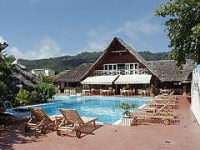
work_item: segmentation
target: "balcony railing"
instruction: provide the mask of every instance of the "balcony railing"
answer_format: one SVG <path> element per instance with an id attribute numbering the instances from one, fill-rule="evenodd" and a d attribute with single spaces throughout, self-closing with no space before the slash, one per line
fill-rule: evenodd
<path id="1" fill-rule="evenodd" d="M 140 74 L 144 74 L 148 73 L 148 70 L 146 69 L 138 69 L 130 70 L 126 70 L 122 69 L 124 70 L 95 70 L 93 74 L 94 76 L 109 75 L 125 75 Z"/>

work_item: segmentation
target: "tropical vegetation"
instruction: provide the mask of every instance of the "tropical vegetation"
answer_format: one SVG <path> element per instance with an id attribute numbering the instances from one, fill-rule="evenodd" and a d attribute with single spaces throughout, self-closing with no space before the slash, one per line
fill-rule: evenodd
<path id="1" fill-rule="evenodd" d="M 35 104 L 42 103 L 46 103 L 53 99 L 53 97 L 56 93 L 56 91 L 55 87 L 52 82 L 50 77 L 43 76 L 42 78 L 41 76 L 38 78 L 43 79 L 39 81 L 41 82 L 35 85 L 35 90 L 33 91 L 28 91 L 24 89 L 20 89 L 16 97 L 16 99 L 14 105 L 17 106 L 21 106 Z"/>
<path id="2" fill-rule="evenodd" d="M 5 81 L 4 79 L 8 76 L 13 73 L 13 68 L 11 64 L 14 59 L 14 57 L 10 55 L 8 55 L 5 53 L 5 49 L 8 45 L 5 41 L 2 45 L 2 43 L 0 43 L 0 97 L 3 98 L 8 93 L 9 89 L 5 83 L 4 81 Z"/>
<path id="3" fill-rule="evenodd" d="M 15 95 L 12 93 L 14 97 L 14 99 L 12 99 L 12 102 L 14 106 L 20 106 L 32 104 L 41 103 L 45 103 L 54 98 L 52 97 L 56 94 L 56 90 L 53 84 L 53 79 L 50 77 L 42 76 L 42 75 L 38 77 L 38 81 L 39 81 L 35 86 L 34 90 L 27 90 L 22 87 L 24 86 L 16 87 L 14 88 L 19 89 L 18 93 Z M 6 80 L 8 79 L 6 78 L 14 73 L 14 69 L 12 63 L 15 59 L 14 56 L 7 55 L 5 52 L 5 48 L 9 45 L 8 44 L 4 42 L 2 45 L 0 42 L 0 96 L 1 100 L 9 100 L 7 96 L 8 96 L 11 91 L 9 88 L 10 88 L 5 81 Z"/>
<path id="4" fill-rule="evenodd" d="M 168 34 L 170 40 L 170 44 L 169 45 L 171 48 L 170 57 L 175 60 L 177 60 L 179 66 L 184 63 L 185 63 L 185 59 L 189 57 L 193 58 L 195 62 L 200 63 L 200 1 L 198 0 L 170 0 L 170 1 L 166 3 L 161 5 L 155 12 L 155 15 L 158 16 L 162 17 L 166 19 L 165 23 L 164 23 L 167 28 Z"/>

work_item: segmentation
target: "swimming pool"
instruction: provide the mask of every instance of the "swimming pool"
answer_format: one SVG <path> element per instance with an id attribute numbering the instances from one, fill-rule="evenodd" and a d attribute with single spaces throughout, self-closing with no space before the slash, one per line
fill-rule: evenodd
<path id="1" fill-rule="evenodd" d="M 98 122 L 101 122 L 105 124 L 111 124 L 115 122 L 121 118 L 123 110 L 117 107 L 122 102 L 126 102 L 130 104 L 135 103 L 136 103 L 137 107 L 137 108 L 141 106 L 151 100 L 151 98 L 147 97 L 111 97 L 97 96 L 99 97 L 93 96 L 87 96 L 89 97 L 83 96 L 85 97 L 79 96 L 72 96 L 74 97 L 66 96 L 55 96 L 54 102 L 46 104 L 38 105 L 35 107 L 39 107 L 45 110 L 48 115 L 56 115 L 60 114 L 59 109 L 59 108 L 76 109 L 79 113 L 80 115 L 85 116 L 98 117 Z"/>

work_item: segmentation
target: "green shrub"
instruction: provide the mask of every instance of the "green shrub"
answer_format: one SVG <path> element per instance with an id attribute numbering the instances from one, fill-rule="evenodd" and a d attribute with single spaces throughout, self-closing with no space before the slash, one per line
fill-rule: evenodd
<path id="1" fill-rule="evenodd" d="M 49 101 L 47 100 L 52 100 L 54 95 L 56 94 L 56 92 L 55 88 L 52 84 L 44 83 L 40 83 L 36 85 L 35 90 L 35 91 L 30 92 L 23 89 L 20 89 L 16 97 L 15 103 L 14 105 L 18 106 L 22 106 L 32 104 L 45 103 Z"/>
<path id="2" fill-rule="evenodd" d="M 40 83 L 36 85 L 36 91 L 38 95 L 37 95 L 40 102 L 45 103 L 49 101 L 47 100 L 52 100 L 54 95 L 56 94 L 56 90 L 54 86 L 52 84 L 44 83 Z"/>
<path id="3" fill-rule="evenodd" d="M 16 97 L 15 104 L 15 105 L 19 106 L 23 106 L 26 105 L 31 104 L 30 93 L 29 91 L 22 89 L 20 89 Z"/>
<path id="4" fill-rule="evenodd" d="M 135 108 L 136 106 L 136 104 L 134 103 L 130 104 L 123 102 L 121 103 L 117 106 L 125 111 L 122 113 L 122 114 L 129 117 L 131 116 L 131 110 Z"/>

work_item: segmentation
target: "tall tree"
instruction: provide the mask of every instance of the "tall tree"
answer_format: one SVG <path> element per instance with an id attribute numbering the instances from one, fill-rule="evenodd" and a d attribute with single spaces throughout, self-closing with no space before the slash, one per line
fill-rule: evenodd
<path id="1" fill-rule="evenodd" d="M 166 3 L 161 5 L 160 7 L 156 9 L 155 14 L 156 16 L 160 16 L 164 18 L 166 18 L 165 23 L 167 27 L 168 35 L 170 39 L 170 43 L 169 45 L 171 48 L 170 57 L 175 60 L 177 60 L 179 66 L 184 63 L 185 63 L 185 59 L 190 56 L 190 57 L 194 59 L 195 62 L 200 63 L 200 0 L 170 0 L 170 1 Z"/>
<path id="2" fill-rule="evenodd" d="M 2 45 L 2 43 L 0 43 L 0 77 L 9 75 L 10 74 L 12 69 L 10 68 L 12 68 L 11 63 L 14 59 L 11 57 L 13 56 L 7 55 L 4 53 L 4 50 L 8 45 L 5 41 Z"/>
<path id="3" fill-rule="evenodd" d="M 0 43 L 0 87 L 1 93 L 0 91 L 0 96 L 4 96 L 6 93 L 7 86 L 6 85 L 4 82 L 4 80 L 7 76 L 11 74 L 13 69 L 12 68 L 11 62 L 14 60 L 13 56 L 6 55 L 4 52 L 4 50 L 8 45 L 5 41 L 2 45 L 2 43 Z"/>

